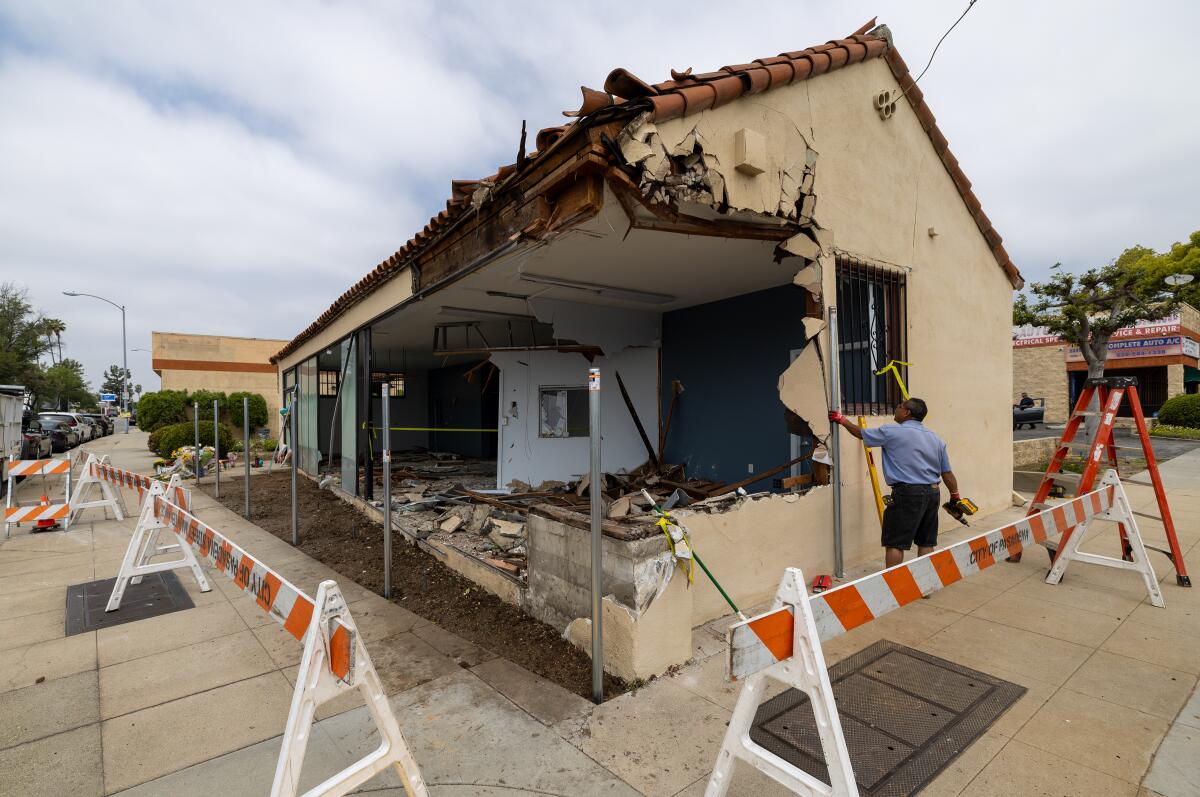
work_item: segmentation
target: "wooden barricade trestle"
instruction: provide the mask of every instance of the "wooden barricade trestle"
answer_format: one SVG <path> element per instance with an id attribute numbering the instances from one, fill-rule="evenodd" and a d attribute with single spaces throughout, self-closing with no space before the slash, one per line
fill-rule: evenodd
<path id="1" fill-rule="evenodd" d="M 70 503 L 72 499 L 71 462 L 67 459 L 21 460 L 8 460 L 6 494 L 4 516 L 5 538 L 10 536 L 10 526 L 26 522 L 62 521 L 64 530 L 70 528 Z M 15 478 L 29 478 L 40 475 L 43 480 L 48 476 L 63 476 L 65 480 L 63 498 L 56 504 L 49 498 L 37 504 L 23 506 L 15 504 Z"/>

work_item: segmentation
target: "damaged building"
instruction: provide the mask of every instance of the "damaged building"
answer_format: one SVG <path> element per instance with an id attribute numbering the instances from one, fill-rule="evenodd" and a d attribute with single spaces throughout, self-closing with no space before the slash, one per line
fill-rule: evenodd
<path id="1" fill-rule="evenodd" d="M 382 434 L 395 452 L 392 514 L 399 531 L 491 590 L 574 637 L 585 638 L 588 613 L 588 367 L 601 368 L 604 488 L 606 665 L 620 676 L 645 678 L 690 658 L 693 628 L 728 611 L 712 585 L 679 577 L 640 489 L 670 504 L 698 550 L 740 606 L 770 598 L 786 565 L 814 574 L 833 572 L 833 492 L 829 487 L 829 367 L 836 356 L 845 411 L 884 424 L 900 396 L 894 377 L 874 373 L 895 360 L 911 391 L 930 402 L 929 426 L 946 438 L 959 481 L 986 513 L 1008 504 L 1010 492 L 1011 297 L 1022 281 L 884 26 L 872 22 L 845 39 L 704 73 L 685 68 L 656 84 L 616 68 L 600 90 L 584 87 L 582 106 L 563 124 L 520 139 L 514 163 L 483 179 L 455 181 L 444 212 L 339 298 L 274 358 L 284 390 L 297 387 L 298 467 L 365 507 L 380 506 Z M 861 446 L 847 434 L 841 439 L 843 546 L 846 567 L 879 557 L 879 528 Z M 838 309 L 836 353 L 825 325 L 831 305 Z M 389 384 L 390 429 L 381 429 L 382 391 Z"/>

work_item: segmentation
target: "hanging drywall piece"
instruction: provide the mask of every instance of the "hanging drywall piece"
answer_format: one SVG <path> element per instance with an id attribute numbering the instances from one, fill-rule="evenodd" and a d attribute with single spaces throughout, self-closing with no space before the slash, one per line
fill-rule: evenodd
<path id="1" fill-rule="evenodd" d="M 823 439 L 829 434 L 828 405 L 826 394 L 824 369 L 817 352 L 818 344 L 814 341 L 805 346 L 799 355 L 779 378 L 778 387 L 780 398 L 784 405 L 809 423 L 814 435 Z"/>
<path id="2" fill-rule="evenodd" d="M 821 332 L 825 329 L 826 324 L 823 318 L 804 317 L 803 322 L 805 333 L 805 340 L 811 340 Z"/>
<path id="3" fill-rule="evenodd" d="M 607 355 L 613 355 L 631 346 L 656 346 L 660 336 L 660 318 L 659 313 L 556 299 L 534 297 L 529 299 L 529 304 L 537 320 L 553 325 L 556 339 L 576 341 L 581 344 L 599 346 Z"/>
<path id="4" fill-rule="evenodd" d="M 815 261 L 818 257 L 821 250 L 819 245 L 815 240 L 805 233 L 801 232 L 787 239 L 780 244 L 781 248 L 789 253 L 803 258 L 810 261 Z"/>
<path id="5" fill-rule="evenodd" d="M 819 261 L 809 265 L 797 272 L 793 279 L 794 284 L 807 290 L 813 295 L 814 299 L 820 300 L 822 292 L 822 267 Z"/>

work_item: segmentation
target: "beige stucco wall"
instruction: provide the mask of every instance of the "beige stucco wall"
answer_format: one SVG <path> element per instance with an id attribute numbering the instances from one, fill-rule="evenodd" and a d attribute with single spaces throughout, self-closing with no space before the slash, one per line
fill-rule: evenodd
<path id="1" fill-rule="evenodd" d="M 1067 420 L 1071 410 L 1069 398 L 1068 379 L 1065 361 L 1065 346 L 1058 345 L 1013 348 L 1013 369 L 1012 402 L 1017 403 L 1022 391 L 1027 392 L 1032 398 L 1045 398 L 1045 421 L 1060 422 Z"/>
<path id="2" fill-rule="evenodd" d="M 336 343 L 372 319 L 390 310 L 398 304 L 412 297 L 413 293 L 412 269 L 405 267 L 386 283 L 372 292 L 345 312 L 319 333 L 277 364 L 280 372 L 292 367 Z M 271 355 L 277 354 L 289 341 L 282 341 Z"/>
<path id="3" fill-rule="evenodd" d="M 269 366 L 269 358 L 287 342 L 276 339 L 248 338 L 165 332 L 152 332 L 152 357 L 160 376 L 162 389 L 195 391 L 201 389 L 225 392 L 248 391 L 259 393 L 266 399 L 272 436 L 278 436 L 280 397 L 277 372 L 269 371 L 206 370 L 199 366 L 198 361 Z M 186 367 L 172 368 L 167 361 L 193 361 Z"/>
<path id="4" fill-rule="evenodd" d="M 1168 398 L 1183 394 L 1185 392 L 1184 373 L 1184 368 L 1182 364 L 1174 364 L 1166 366 L 1167 378 L 1167 394 Z"/>
<path id="5" fill-rule="evenodd" d="M 930 404 L 927 425 L 945 438 L 962 491 L 974 499 L 986 514 L 1009 505 L 1012 467 L 1010 396 L 1013 390 L 1011 335 L 1012 288 L 910 107 L 902 102 L 892 119 L 881 121 L 870 100 L 881 90 L 897 85 L 883 60 L 872 60 L 820 77 L 737 101 L 721 108 L 657 125 L 657 131 L 669 147 L 694 131 L 720 163 L 732 163 L 732 138 L 741 126 L 768 131 L 768 147 L 793 146 L 801 138 L 816 152 L 813 217 L 822 229 L 823 290 L 826 297 L 836 296 L 832 255 L 839 252 L 907 272 L 909 390 Z M 733 531 L 740 518 L 696 517 L 694 533 L 711 546 L 728 547 L 729 559 L 710 553 L 743 601 L 765 597 L 774 591 L 782 565 L 797 563 L 821 573 L 830 570 L 832 551 L 828 490 L 793 503 L 750 508 L 756 519 Z M 860 443 L 842 431 L 844 544 L 846 566 L 879 556 L 879 527 Z M 774 192 L 748 191 L 740 184 L 746 180 L 777 179 L 785 190 L 796 175 L 777 176 L 791 163 L 787 153 L 771 151 L 767 172 L 750 179 L 723 167 L 727 188 L 742 207 Z M 695 620 L 722 610 L 706 596 L 697 599 Z M 798 270 L 804 261 L 794 257 L 783 263 Z M 747 553 L 747 534 L 753 534 L 756 550 Z M 818 375 L 813 375 L 812 391 L 823 392 Z M 871 426 L 891 420 L 875 417 Z"/>

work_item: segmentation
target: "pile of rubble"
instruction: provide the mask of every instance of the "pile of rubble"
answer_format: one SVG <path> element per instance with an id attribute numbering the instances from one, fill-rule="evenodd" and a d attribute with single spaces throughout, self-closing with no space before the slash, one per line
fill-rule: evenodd
<path id="1" fill-rule="evenodd" d="M 531 509 L 562 518 L 590 516 L 590 480 L 588 476 L 574 481 L 548 481 L 536 486 L 513 481 L 507 489 L 496 489 L 495 462 L 420 450 L 393 454 L 392 526 L 412 540 L 433 540 L 475 557 L 521 580 L 527 567 L 525 522 Z M 685 477 L 682 465 L 654 467 L 648 464 L 629 473 L 604 473 L 602 493 L 606 534 L 632 540 L 656 533 L 651 501 L 663 509 L 683 508 L 705 512 L 724 511 L 769 493 L 748 494 L 741 483 L 730 485 Z M 376 495 L 382 495 L 382 469 L 378 469 Z"/>

